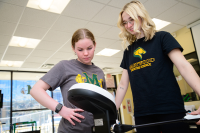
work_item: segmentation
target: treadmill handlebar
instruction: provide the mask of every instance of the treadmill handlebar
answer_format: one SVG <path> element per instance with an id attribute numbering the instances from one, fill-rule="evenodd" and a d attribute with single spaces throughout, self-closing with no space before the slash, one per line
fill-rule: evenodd
<path id="1" fill-rule="evenodd" d="M 181 119 L 172 120 L 159 122 L 144 124 L 138 125 L 134 125 L 118 124 L 113 124 L 110 129 L 111 132 L 114 133 L 123 133 L 131 130 L 135 128 L 147 127 L 152 126 L 167 124 L 172 123 L 183 122 L 192 123 L 196 123 L 199 119 L 200 115 L 196 116 L 190 119 L 186 119 L 185 117 Z"/>

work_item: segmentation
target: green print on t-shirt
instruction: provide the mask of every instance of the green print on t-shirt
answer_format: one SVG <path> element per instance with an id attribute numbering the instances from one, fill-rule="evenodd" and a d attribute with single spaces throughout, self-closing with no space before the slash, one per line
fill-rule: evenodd
<path id="1" fill-rule="evenodd" d="M 97 76 L 98 75 L 94 74 L 93 73 L 92 78 L 89 77 L 86 72 L 83 72 L 83 73 L 86 77 L 86 82 L 84 83 L 88 83 L 96 85 L 100 87 L 101 87 L 98 81 Z"/>

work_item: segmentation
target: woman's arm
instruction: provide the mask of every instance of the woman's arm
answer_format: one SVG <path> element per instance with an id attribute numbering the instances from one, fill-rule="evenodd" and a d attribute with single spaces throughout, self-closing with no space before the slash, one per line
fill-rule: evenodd
<path id="1" fill-rule="evenodd" d="M 192 66 L 185 58 L 182 54 L 180 50 L 178 49 L 173 49 L 168 55 L 169 57 L 172 61 L 179 71 L 180 73 L 186 81 L 195 92 L 200 96 L 200 79 L 198 75 Z"/>
<path id="2" fill-rule="evenodd" d="M 47 83 L 42 80 L 39 80 L 33 87 L 30 92 L 31 96 L 38 102 L 42 105 L 49 109 L 53 111 L 55 111 L 55 109 L 58 104 L 58 102 L 52 98 L 47 94 L 46 89 L 47 91 L 50 87 Z M 81 122 L 80 120 L 75 117 L 78 117 L 83 119 L 85 118 L 81 115 L 77 113 L 74 112 L 78 111 L 76 112 L 84 111 L 81 109 L 71 109 L 64 106 L 63 106 L 59 113 L 59 115 L 60 115 L 64 118 L 68 120 L 71 124 L 75 125 L 73 121 L 70 119 L 73 119 L 77 121 L 77 122 Z"/>
<path id="3" fill-rule="evenodd" d="M 119 84 L 117 88 L 116 96 L 115 101 L 117 110 L 118 109 L 119 109 L 120 106 L 123 100 L 127 90 L 129 83 L 129 78 L 128 73 L 126 69 L 123 69 L 122 76 Z"/>
<path id="4" fill-rule="evenodd" d="M 55 107 L 57 106 L 58 102 L 53 99 L 48 95 L 46 91 L 51 87 L 48 84 L 41 80 L 39 80 L 32 88 L 30 92 L 31 96 L 38 102 L 42 105 L 53 111 L 55 111 Z"/>
<path id="5" fill-rule="evenodd" d="M 180 73 L 186 81 L 195 92 L 200 96 L 200 79 L 198 75 L 192 66 L 185 58 L 182 54 L 180 50 L 178 49 L 173 49 L 168 55 L 171 60 L 177 68 L 178 69 Z M 190 113 L 193 114 L 200 114 L 200 107 L 197 111 Z M 200 119 L 197 124 L 200 125 Z"/>

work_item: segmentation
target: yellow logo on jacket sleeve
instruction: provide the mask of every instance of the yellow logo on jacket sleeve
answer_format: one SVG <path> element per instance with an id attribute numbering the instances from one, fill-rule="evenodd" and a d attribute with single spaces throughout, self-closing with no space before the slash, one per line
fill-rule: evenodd
<path id="1" fill-rule="evenodd" d="M 142 61 L 142 54 L 146 54 L 146 52 L 143 48 L 139 47 L 134 51 L 134 57 L 139 57 Z"/>

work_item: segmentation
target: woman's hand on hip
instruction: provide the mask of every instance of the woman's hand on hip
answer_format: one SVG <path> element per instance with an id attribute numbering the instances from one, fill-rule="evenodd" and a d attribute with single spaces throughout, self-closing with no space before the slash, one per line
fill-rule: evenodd
<path id="1" fill-rule="evenodd" d="M 72 119 L 80 123 L 82 121 L 78 119 L 80 118 L 82 119 L 86 118 L 78 113 L 79 112 L 83 112 L 84 110 L 76 108 L 77 109 L 68 108 L 65 106 L 63 106 L 59 113 L 59 115 L 60 115 L 64 118 L 68 120 L 72 125 L 76 125 L 75 124 L 72 120 Z"/>

